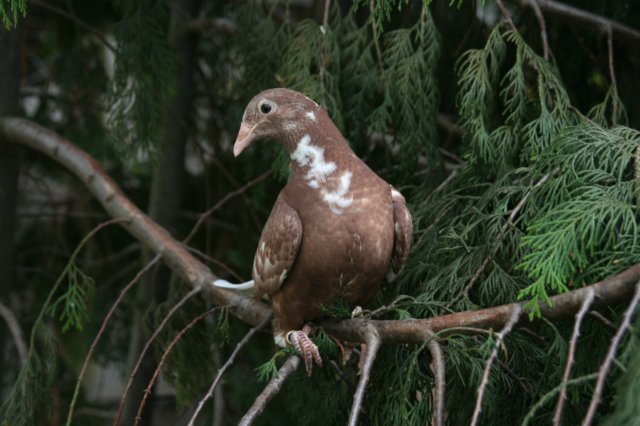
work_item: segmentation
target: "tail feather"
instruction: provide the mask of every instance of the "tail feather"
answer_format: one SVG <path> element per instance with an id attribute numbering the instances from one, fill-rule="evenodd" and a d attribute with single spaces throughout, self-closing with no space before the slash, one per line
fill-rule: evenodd
<path id="1" fill-rule="evenodd" d="M 255 285 L 254 279 L 243 283 L 234 284 L 222 279 L 216 279 L 212 284 L 217 287 L 228 289 L 237 290 L 245 290 L 254 289 Z"/>

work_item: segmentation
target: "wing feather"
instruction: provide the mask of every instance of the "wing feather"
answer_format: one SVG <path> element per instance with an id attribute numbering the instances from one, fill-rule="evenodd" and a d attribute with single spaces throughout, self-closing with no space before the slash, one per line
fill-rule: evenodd
<path id="1" fill-rule="evenodd" d="M 392 196 L 394 223 L 394 243 L 391 261 L 386 277 L 388 282 L 393 281 L 406 262 L 411 244 L 412 234 L 412 219 L 404 198 L 399 191 L 392 188 Z"/>
<path id="2" fill-rule="evenodd" d="M 263 295 L 270 296 L 280 288 L 294 265 L 302 238 L 303 230 L 300 219 L 296 211 L 280 196 L 276 202 L 264 227 L 254 259 L 252 275 L 255 282 L 257 298 Z"/>

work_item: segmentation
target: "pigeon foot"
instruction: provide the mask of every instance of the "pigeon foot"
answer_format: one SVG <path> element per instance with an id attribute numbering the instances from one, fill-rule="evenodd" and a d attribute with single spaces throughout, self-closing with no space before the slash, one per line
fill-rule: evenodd
<path id="1" fill-rule="evenodd" d="M 322 360 L 318 348 L 309 337 L 308 335 L 312 328 L 307 323 L 302 330 L 297 330 L 289 331 L 286 335 L 287 342 L 293 346 L 302 358 L 304 361 L 308 376 L 311 376 L 314 361 L 320 368 L 322 365 Z"/>

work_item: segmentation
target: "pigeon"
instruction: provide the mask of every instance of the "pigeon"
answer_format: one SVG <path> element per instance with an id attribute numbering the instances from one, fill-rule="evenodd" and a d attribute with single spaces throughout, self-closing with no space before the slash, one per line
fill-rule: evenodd
<path id="1" fill-rule="evenodd" d="M 352 150 L 328 114 L 320 105 L 301 93 L 283 87 L 262 91 L 252 99 L 246 108 L 233 150 L 236 157 L 257 140 L 270 140 L 279 143 L 286 149 L 291 159 L 291 173 L 287 183 L 279 194 L 262 232 L 254 258 L 251 281 L 241 284 L 232 284 L 220 279 L 213 283 L 219 287 L 241 289 L 254 288 L 256 297 L 267 297 L 273 308 L 274 343 L 282 347 L 293 346 L 303 359 L 309 376 L 314 364 L 322 366 L 322 359 L 318 349 L 309 336 L 312 321 L 327 314 L 324 308 L 341 299 L 353 307 L 366 305 L 374 299 L 383 281 L 392 282 L 406 261 L 412 239 L 412 219 L 402 194 L 373 172 Z"/>

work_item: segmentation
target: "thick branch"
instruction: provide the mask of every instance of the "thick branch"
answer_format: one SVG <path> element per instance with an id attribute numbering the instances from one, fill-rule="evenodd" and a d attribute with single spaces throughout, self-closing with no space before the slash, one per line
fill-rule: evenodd
<path id="1" fill-rule="evenodd" d="M 325 331 L 343 340 L 361 342 L 365 340 L 367 323 L 371 323 L 377 328 L 383 343 L 421 343 L 428 339 L 429 329 L 436 333 L 449 329 L 460 327 L 471 327 L 483 329 L 498 329 L 503 327 L 509 319 L 514 309 L 522 308 L 519 317 L 518 323 L 526 321 L 529 311 L 523 307 L 521 303 L 513 303 L 475 311 L 467 311 L 426 319 L 386 320 L 353 319 L 337 321 L 325 321 L 320 324 Z M 619 274 L 589 286 L 551 297 L 551 305 L 544 304 L 540 306 L 541 316 L 553 320 L 562 320 L 571 318 L 580 308 L 590 289 L 595 292 L 595 299 L 592 308 L 613 305 L 631 299 L 635 284 L 640 278 L 640 264 L 636 264 Z"/>
<path id="2" fill-rule="evenodd" d="M 217 305 L 229 305 L 236 316 L 249 324 L 257 325 L 270 315 L 270 309 L 264 304 L 255 299 L 214 287 L 210 283 L 217 278 L 209 269 L 192 255 L 164 229 L 151 220 L 127 198 L 116 184 L 93 158 L 57 134 L 31 121 L 17 118 L 0 119 L 0 136 L 9 141 L 25 145 L 50 157 L 76 175 L 88 188 L 112 217 L 121 217 L 129 219 L 123 226 L 136 238 L 152 251 L 162 255 L 163 261 L 191 286 L 200 287 L 207 291 Z"/>

